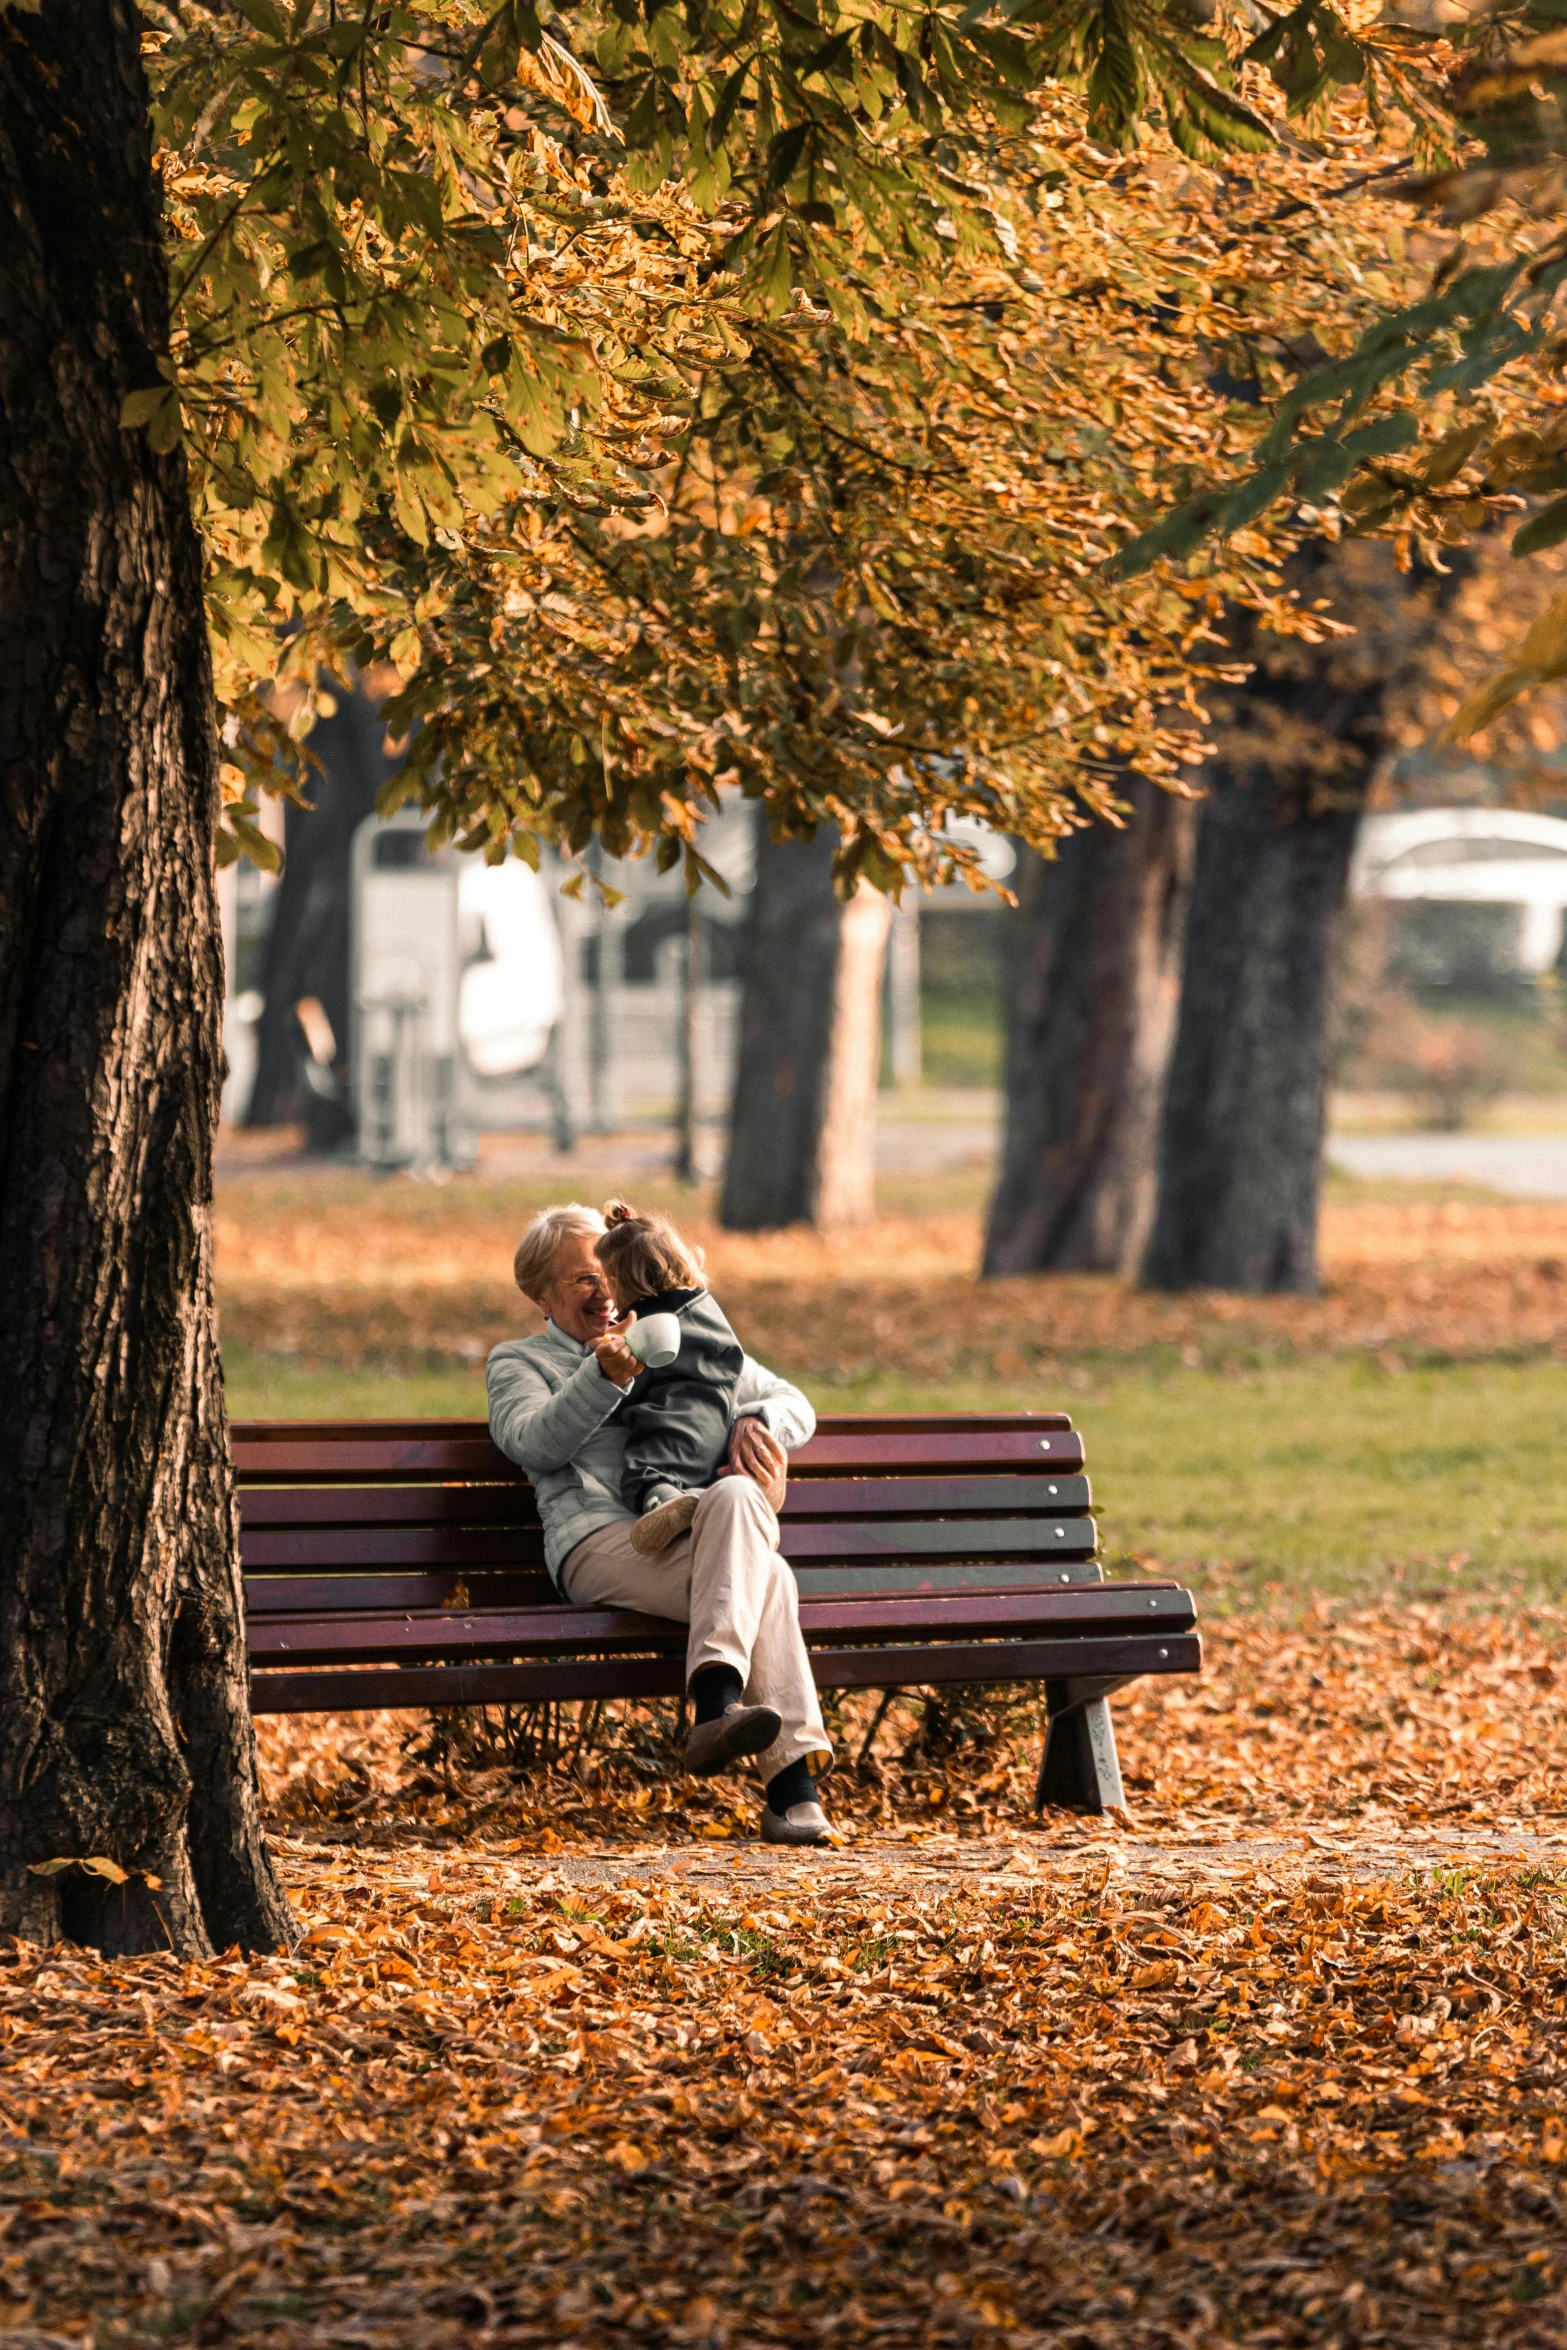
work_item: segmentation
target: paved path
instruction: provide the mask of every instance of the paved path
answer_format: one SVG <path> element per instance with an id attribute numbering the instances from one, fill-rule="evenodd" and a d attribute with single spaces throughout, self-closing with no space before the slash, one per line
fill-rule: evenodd
<path id="1" fill-rule="evenodd" d="M 1526 1198 L 1567 1199 L 1567 1135 L 1447 1134 L 1403 1132 L 1391 1134 L 1338 1133 L 1329 1137 L 1328 1156 L 1344 1172 L 1369 1179 L 1459 1183 Z M 1001 1137 L 1001 1099 L 993 1091 L 951 1089 L 912 1098 L 884 1097 L 877 1118 L 877 1163 L 885 1172 L 942 1173 L 967 1167 L 987 1169 L 994 1163 Z M 541 1129 L 486 1134 L 478 1174 L 489 1181 L 536 1174 L 644 1174 L 668 1169 L 671 1147 L 668 1130 L 650 1124 L 607 1136 L 584 1136 L 564 1159 Z M 219 1143 L 220 1172 L 229 1174 L 287 1167 L 290 1171 L 325 1172 L 333 1163 L 303 1159 L 295 1131 L 250 1135 L 225 1128 Z M 714 1123 L 700 1138 L 704 1171 L 716 1172 L 724 1156 L 724 1131 Z"/>
<path id="2" fill-rule="evenodd" d="M 907 1173 L 943 1173 L 967 1167 L 990 1168 L 999 1149 L 1002 1117 L 1001 1095 L 993 1089 L 931 1089 L 909 1096 L 883 1095 L 877 1113 L 876 1158 L 879 1169 Z M 579 1169 L 585 1172 L 648 1174 L 668 1170 L 672 1145 L 669 1129 L 646 1122 L 612 1135 L 583 1135 L 565 1157 L 558 1156 L 548 1135 L 540 1130 L 497 1132 L 485 1135 L 479 1173 L 489 1179 Z M 698 1142 L 703 1173 L 713 1175 L 722 1165 L 726 1146 L 723 1125 L 708 1121 Z"/>
<path id="3" fill-rule="evenodd" d="M 1463 1183 L 1528 1198 L 1567 1199 L 1567 1135 L 1538 1135 L 1407 1133 L 1377 1135 L 1340 1133 L 1329 1137 L 1328 1152 L 1331 1163 L 1345 1172 L 1363 1178 Z"/>
<path id="4" fill-rule="evenodd" d="M 547 1855 L 506 1842 L 430 1846 L 399 1840 L 392 1848 L 347 1839 L 283 1838 L 282 1849 L 308 1882 L 315 1866 L 361 1865 L 371 1873 L 395 1857 L 397 1865 L 428 1863 L 449 1886 L 472 1870 L 475 1881 L 565 1892 L 596 1887 L 719 1884 L 764 1897 L 771 1886 L 796 1896 L 812 1886 L 842 1894 L 865 1880 L 1004 1887 L 1114 1876 L 1118 1881 L 1183 1884 L 1265 1875 L 1390 1880 L 1437 1868 L 1473 1868 L 1522 1859 L 1567 1878 L 1567 1821 L 1553 1820 L 1534 1830 L 1508 1828 L 1317 1830 L 1251 1831 L 1207 1824 L 1140 1835 L 1098 1821 L 964 1842 L 952 1836 L 864 1837 L 848 1848 L 797 1852 L 749 1843 L 580 1848 Z"/>

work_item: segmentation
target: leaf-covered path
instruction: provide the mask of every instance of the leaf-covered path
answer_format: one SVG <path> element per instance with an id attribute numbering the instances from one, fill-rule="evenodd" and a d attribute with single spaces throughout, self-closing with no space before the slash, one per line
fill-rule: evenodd
<path id="1" fill-rule="evenodd" d="M 433 1792 L 371 1724 L 331 1779 L 323 1734 L 297 1722 L 269 1732 L 273 1816 L 304 1939 L 297 1959 L 117 1962 L 21 1945 L 0 1953 L 0 2350 L 178 2340 L 276 2345 L 757 2344 L 1170 2345 L 1567 2343 L 1567 1809 L 1561 1801 L 1560 1621 L 1464 1617 L 1441 1624 L 1370 1611 L 1334 1624 L 1221 1626 L 1192 1727 L 1165 1693 L 1120 1703 L 1128 1775 L 1145 1783 L 1134 1826 L 1029 1818 L 1025 1748 L 886 1776 L 838 1805 L 853 1842 L 815 1856 L 767 1853 L 700 1808 L 661 1781 L 658 1808 L 611 1766 L 583 1793 L 525 1787 L 498 1805 L 491 1774 L 454 1772 Z M 1311 1704 L 1269 1713 L 1270 1656 Z M 1380 1739 L 1385 1783 L 1355 1774 Z"/>

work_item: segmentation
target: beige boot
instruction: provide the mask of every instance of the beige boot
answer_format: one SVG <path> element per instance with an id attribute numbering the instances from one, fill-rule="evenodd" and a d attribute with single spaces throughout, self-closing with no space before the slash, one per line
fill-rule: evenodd
<path id="1" fill-rule="evenodd" d="M 700 1497 L 698 1493 L 682 1493 L 673 1496 L 644 1515 L 633 1528 L 630 1539 L 634 1548 L 640 1553 L 651 1556 L 660 1554 L 691 1527 Z"/>
<path id="2" fill-rule="evenodd" d="M 736 1761 L 764 1751 L 776 1741 L 782 1729 L 781 1717 L 772 1707 L 737 1704 L 731 1704 L 720 1718 L 694 1726 L 688 1739 L 684 1760 L 686 1772 L 696 1776 L 711 1776 L 723 1771 Z"/>
<path id="3" fill-rule="evenodd" d="M 760 1824 L 761 1840 L 778 1845 L 813 1846 L 825 1843 L 831 1835 L 830 1824 L 819 1802 L 807 1800 L 790 1805 L 781 1815 L 764 1805 Z"/>

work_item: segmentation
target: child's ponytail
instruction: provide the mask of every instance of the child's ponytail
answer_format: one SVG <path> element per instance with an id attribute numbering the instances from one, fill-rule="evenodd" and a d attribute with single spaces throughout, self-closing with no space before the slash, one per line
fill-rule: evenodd
<path id="1" fill-rule="evenodd" d="M 622 1201 L 611 1199 L 602 1210 L 606 1229 L 594 1247 L 623 1312 L 636 1300 L 678 1289 L 696 1289 L 704 1286 L 703 1253 L 685 1241 L 665 1216 L 638 1214 Z"/>

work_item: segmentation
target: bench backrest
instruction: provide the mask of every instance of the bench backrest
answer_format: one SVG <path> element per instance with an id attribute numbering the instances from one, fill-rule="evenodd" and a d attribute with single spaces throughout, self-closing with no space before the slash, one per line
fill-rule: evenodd
<path id="1" fill-rule="evenodd" d="M 235 1423 L 232 1435 L 240 1492 L 247 1601 L 251 1615 L 549 1604 L 556 1596 L 543 1565 L 542 1533 L 528 1480 L 494 1446 L 483 1421 Z M 957 1417 L 906 1415 L 823 1416 L 811 1442 L 792 1453 L 781 1544 L 805 1597 L 1040 1589 L 1101 1580 L 1081 1439 L 1064 1414 Z"/>

